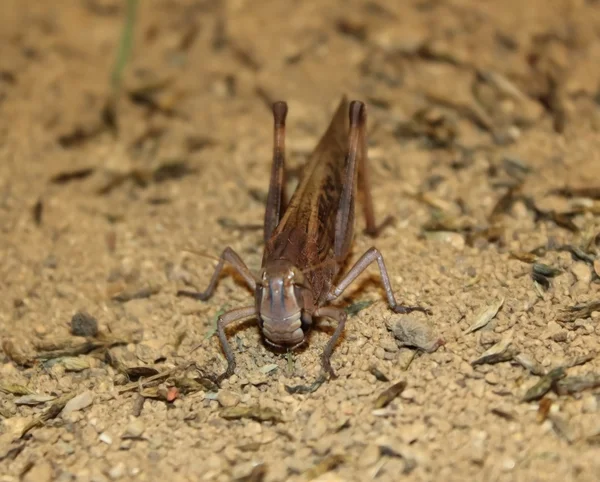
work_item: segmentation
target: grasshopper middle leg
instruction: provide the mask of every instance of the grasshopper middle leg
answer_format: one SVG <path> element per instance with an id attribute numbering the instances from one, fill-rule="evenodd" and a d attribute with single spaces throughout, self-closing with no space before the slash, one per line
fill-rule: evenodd
<path id="1" fill-rule="evenodd" d="M 420 311 L 430 315 L 431 311 L 429 309 L 419 306 L 409 306 L 397 303 L 393 293 L 392 287 L 382 255 L 376 248 L 372 247 L 364 253 L 361 257 L 338 284 L 329 294 L 326 300 L 330 301 L 335 299 L 340 296 L 347 287 L 372 263 L 376 261 L 379 267 L 380 273 L 385 290 L 389 306 L 394 312 L 406 314 L 415 311 Z"/>

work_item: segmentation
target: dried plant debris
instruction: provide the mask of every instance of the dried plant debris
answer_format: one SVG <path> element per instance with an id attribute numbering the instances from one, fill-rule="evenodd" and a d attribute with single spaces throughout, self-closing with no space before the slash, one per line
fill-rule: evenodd
<path id="1" fill-rule="evenodd" d="M 218 390 L 218 386 L 213 382 L 209 379 L 200 377 L 196 378 L 183 377 L 179 377 L 174 379 L 174 384 L 179 390 L 183 394 L 187 394 L 194 393 L 200 391 L 209 391 L 214 392 Z"/>
<path id="2" fill-rule="evenodd" d="M 74 357 L 91 353 L 98 350 L 100 351 L 105 350 L 118 345 L 125 345 L 131 342 L 127 340 L 117 339 L 111 340 L 89 340 L 74 346 L 62 348 L 55 350 L 43 351 L 34 357 L 39 360 L 48 360 L 69 357 Z"/>
<path id="3" fill-rule="evenodd" d="M 410 138 L 421 138 L 425 140 L 427 147 L 432 149 L 447 148 L 454 144 L 458 134 L 456 117 L 436 107 L 427 107 L 418 110 L 408 122 L 399 124 L 394 133 L 396 137 L 401 139 Z"/>
<path id="4" fill-rule="evenodd" d="M 501 297 L 492 304 L 488 306 L 481 309 L 473 318 L 473 320 L 469 327 L 464 334 L 468 334 L 480 329 L 484 327 L 495 317 L 502 306 L 503 306 L 505 298 Z"/>
<path id="5" fill-rule="evenodd" d="M 34 223 L 38 226 L 42 225 L 43 216 L 43 212 L 44 206 L 43 201 L 41 198 L 37 200 L 32 209 L 32 215 Z"/>
<path id="6" fill-rule="evenodd" d="M 484 364 L 494 364 L 513 360 L 518 353 L 518 349 L 512 346 L 512 338 L 506 335 L 503 339 L 484 352 L 480 357 L 472 361 L 470 365 L 474 366 Z"/>
<path id="7" fill-rule="evenodd" d="M 536 254 L 532 252 L 517 251 L 513 251 L 509 254 L 510 258 L 518 260 L 522 262 L 531 264 L 536 262 L 538 260 L 539 256 Z"/>
<path id="8" fill-rule="evenodd" d="M 166 379 L 179 372 L 183 372 L 193 365 L 193 362 L 188 362 L 173 368 L 156 374 L 144 379 L 129 383 L 120 388 L 117 392 L 120 394 L 138 389 L 142 391 L 145 387 L 157 384 Z"/>
<path id="9" fill-rule="evenodd" d="M 270 422 L 277 423 L 283 421 L 283 416 L 278 410 L 270 408 L 265 408 L 258 406 L 236 406 L 234 407 L 229 407 L 222 409 L 219 413 L 221 417 L 227 420 L 236 420 L 248 418 L 261 422 Z"/>
<path id="10" fill-rule="evenodd" d="M 576 213 L 570 212 L 560 213 L 553 210 L 547 211 L 540 209 L 532 198 L 524 196 L 521 198 L 525 205 L 534 215 L 535 222 L 544 221 L 550 221 L 557 225 L 574 233 L 579 233 L 579 227 L 573 222 L 572 218 Z"/>
<path id="11" fill-rule="evenodd" d="M 579 187 L 565 186 L 565 187 L 553 190 L 549 193 L 569 198 L 577 197 L 586 198 L 600 200 L 600 186 Z"/>
<path id="12" fill-rule="evenodd" d="M 9 339 L 3 339 L 2 342 L 2 349 L 7 357 L 17 365 L 25 367 L 34 365 L 34 360 L 27 354 L 22 346 L 16 344 L 13 340 Z"/>
<path id="13" fill-rule="evenodd" d="M 94 172 L 94 168 L 83 168 L 75 170 L 69 171 L 61 172 L 55 175 L 50 179 L 50 183 L 57 184 L 64 184 L 68 183 L 72 181 L 76 181 L 83 180 L 89 177 Z"/>
<path id="14" fill-rule="evenodd" d="M 246 475 L 234 479 L 235 482 L 259 482 L 263 481 L 267 473 L 267 466 L 263 463 L 259 463 L 253 467 L 251 471 Z"/>
<path id="15" fill-rule="evenodd" d="M 8 382 L 6 381 L 0 381 L 0 392 L 7 394 L 10 394 L 20 396 L 31 395 L 35 393 L 32 390 L 22 385 Z"/>
<path id="16" fill-rule="evenodd" d="M 547 373 L 545 369 L 537 362 L 530 356 L 524 353 L 520 353 L 514 357 L 513 360 L 527 370 L 532 374 L 536 376 L 543 376 Z"/>
<path id="17" fill-rule="evenodd" d="M 553 400 L 547 397 L 543 397 L 543 398 L 539 400 L 538 406 L 538 410 L 536 416 L 536 421 L 540 424 L 544 422 L 547 418 L 553 403 Z"/>
<path id="18" fill-rule="evenodd" d="M 90 361 L 87 357 L 81 356 L 74 356 L 72 357 L 68 356 L 64 357 L 55 358 L 48 360 L 44 363 L 45 367 L 49 368 L 53 366 L 58 365 L 62 366 L 66 372 L 79 372 L 90 368 Z"/>
<path id="19" fill-rule="evenodd" d="M 578 246 L 566 244 L 560 246 L 555 249 L 558 251 L 565 251 L 570 253 L 574 261 L 581 261 L 585 262 L 590 265 L 593 265 L 597 257 L 594 254 L 586 252 L 586 250 Z"/>
<path id="20" fill-rule="evenodd" d="M 95 337 L 98 333 L 98 323 L 96 319 L 92 316 L 86 312 L 80 312 L 75 313 L 71 320 L 71 332 L 74 336 L 91 337 Z"/>
<path id="21" fill-rule="evenodd" d="M 332 455 L 327 456 L 316 465 L 304 473 L 305 479 L 310 481 L 318 478 L 324 474 L 328 472 L 333 470 L 345 462 L 345 458 L 341 455 L 332 454 Z"/>
<path id="22" fill-rule="evenodd" d="M 499 407 L 495 407 L 490 410 L 491 413 L 503 419 L 508 421 L 512 421 L 516 418 L 514 414 L 504 409 Z"/>
<path id="23" fill-rule="evenodd" d="M 372 375 L 373 374 L 378 381 L 386 382 L 390 381 L 388 377 L 381 371 L 376 367 L 372 366 L 369 371 Z"/>
<path id="24" fill-rule="evenodd" d="M 157 285 L 152 285 L 139 289 L 135 289 L 125 290 L 113 296 L 112 300 L 123 303 L 136 299 L 141 299 L 148 298 L 160 292 L 161 288 Z"/>
<path id="25" fill-rule="evenodd" d="M 144 188 L 153 183 L 161 183 L 166 181 L 179 179 L 196 173 L 197 169 L 189 167 L 186 161 L 169 161 L 158 165 L 155 169 L 141 168 L 134 168 L 126 172 L 116 171 L 105 172 L 105 174 L 109 179 L 95 192 L 99 195 L 106 195 L 130 180 L 138 187 Z"/>
<path id="26" fill-rule="evenodd" d="M 413 347 L 431 353 L 437 350 L 441 346 L 445 344 L 444 340 L 435 334 L 429 323 L 417 319 L 410 316 L 401 316 L 393 327 L 392 330 L 399 346 L 404 346 Z"/>
<path id="27" fill-rule="evenodd" d="M 592 313 L 596 311 L 600 311 L 600 301 L 593 301 L 588 303 L 578 304 L 561 310 L 558 314 L 556 320 L 560 322 L 572 322 L 578 319 L 584 319 L 590 317 Z"/>
<path id="28" fill-rule="evenodd" d="M 374 405 L 375 409 L 380 409 L 385 407 L 388 405 L 403 392 L 407 385 L 405 381 L 401 381 L 394 384 L 380 394 L 375 401 Z"/>
<path id="29" fill-rule="evenodd" d="M 159 371 L 155 368 L 147 366 L 138 366 L 134 367 L 128 367 L 124 369 L 124 372 L 130 381 L 136 381 L 142 378 L 148 378 L 159 374 Z"/>
<path id="30" fill-rule="evenodd" d="M 577 366 L 583 365 L 591 361 L 596 357 L 596 353 L 593 352 L 583 355 L 576 356 L 569 359 L 564 363 L 561 366 L 566 369 L 571 368 Z"/>
<path id="31" fill-rule="evenodd" d="M 548 393 L 558 381 L 566 376 L 565 371 L 563 367 L 559 367 L 550 371 L 545 375 L 532 387 L 526 392 L 522 399 L 523 402 L 528 402 L 538 400 Z"/>
<path id="32" fill-rule="evenodd" d="M 552 278 L 562 273 L 562 270 L 553 267 L 545 264 L 539 263 L 534 263 L 532 267 L 532 272 L 548 278 Z"/>
<path id="33" fill-rule="evenodd" d="M 65 406 L 71 399 L 75 397 L 76 393 L 72 393 L 70 394 L 64 395 L 54 401 L 54 403 L 40 415 L 33 420 L 25 426 L 21 433 L 20 438 L 26 435 L 30 430 L 34 428 L 42 425 L 46 422 L 57 417 L 61 412 Z"/>
<path id="34" fill-rule="evenodd" d="M 502 195 L 495 205 L 491 212 L 489 216 L 489 221 L 492 223 L 496 222 L 500 216 L 509 212 L 515 202 L 519 200 L 521 192 L 521 186 L 522 185 L 518 184 L 509 188 L 504 195 Z"/>
<path id="35" fill-rule="evenodd" d="M 315 392 L 327 379 L 327 376 L 323 373 L 321 373 L 314 383 L 308 385 L 304 385 L 290 386 L 286 385 L 285 388 L 286 392 L 293 394 L 307 394 Z"/>
<path id="36" fill-rule="evenodd" d="M 579 376 L 572 376 L 566 377 L 556 382 L 556 393 L 559 395 L 565 395 L 578 393 L 586 390 L 598 388 L 600 387 L 600 374 L 594 373 L 589 373 Z"/>
<path id="37" fill-rule="evenodd" d="M 352 304 L 346 307 L 345 310 L 349 317 L 352 317 L 356 315 L 361 311 L 367 308 L 372 305 L 375 301 L 371 301 L 365 300 L 367 301 L 360 301 Z"/>

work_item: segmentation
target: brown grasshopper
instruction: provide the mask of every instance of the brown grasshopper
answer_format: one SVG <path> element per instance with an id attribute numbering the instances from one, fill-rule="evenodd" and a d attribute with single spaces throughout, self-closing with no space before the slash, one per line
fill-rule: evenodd
<path id="1" fill-rule="evenodd" d="M 228 363 L 226 371 L 216 378 L 217 383 L 232 375 L 235 369 L 235 357 L 226 337 L 225 327 L 241 319 L 256 316 L 265 341 L 274 347 L 291 351 L 303 345 L 316 317 L 328 317 L 337 321 L 337 326 L 322 355 L 322 367 L 333 379 L 335 375 L 329 359 L 344 328 L 347 316 L 345 309 L 326 305 L 340 296 L 349 285 L 375 260 L 378 264 L 389 306 L 396 314 L 420 311 L 430 314 L 429 310 L 419 306 L 405 306 L 396 302 L 383 258 L 379 251 L 373 247 L 366 251 L 341 280 L 336 280 L 341 266 L 348 256 L 353 238 L 355 211 L 355 197 L 358 187 L 362 191 L 367 234 L 375 237 L 390 218 L 377 228 L 375 221 L 366 167 L 367 156 L 366 135 L 366 106 L 360 101 L 348 102 L 344 96 L 328 128 L 307 161 L 297 187 L 286 208 L 285 205 L 285 123 L 288 111 L 286 102 L 275 102 L 272 107 L 274 119 L 274 148 L 270 182 L 264 221 L 264 251 L 260 276 L 256 278 L 237 254 L 229 246 L 224 250 L 207 288 L 204 292 L 179 291 L 177 295 L 188 296 L 204 301 L 212 295 L 225 262 L 229 262 L 255 293 L 255 304 L 233 309 L 221 315 L 217 322 L 217 332 Z"/>

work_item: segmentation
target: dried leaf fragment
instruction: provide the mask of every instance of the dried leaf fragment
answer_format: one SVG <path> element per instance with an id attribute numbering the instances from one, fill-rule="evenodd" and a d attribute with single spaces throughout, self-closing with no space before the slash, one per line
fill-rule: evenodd
<path id="1" fill-rule="evenodd" d="M 56 362 L 64 367 L 65 371 L 70 372 L 79 372 L 84 370 L 90 368 L 90 364 L 88 359 L 83 357 L 64 357 L 56 360 Z"/>
<path id="2" fill-rule="evenodd" d="M 376 400 L 374 404 L 375 409 L 380 409 L 385 407 L 401 394 L 403 392 L 407 385 L 405 381 L 401 381 L 396 383 L 381 393 Z"/>
<path id="3" fill-rule="evenodd" d="M 30 357 L 21 349 L 23 348 L 16 345 L 13 340 L 7 339 L 2 341 L 2 349 L 8 358 L 12 361 L 18 365 L 23 366 L 28 366 L 32 365 L 32 361 Z"/>
<path id="4" fill-rule="evenodd" d="M 512 344 L 512 340 L 510 336 L 505 336 L 504 338 L 484 352 L 480 357 L 472 361 L 470 365 L 474 366 L 482 364 L 493 364 L 512 360 L 517 353 L 517 349 L 511 346 Z"/>
<path id="5" fill-rule="evenodd" d="M 558 380 L 565 377 L 565 371 L 561 366 L 550 371 L 537 382 L 534 386 L 527 390 L 522 400 L 524 402 L 528 402 L 538 400 L 548 393 Z"/>
<path id="6" fill-rule="evenodd" d="M 465 332 L 465 334 L 471 333 L 486 326 L 496 315 L 502 306 L 506 298 L 502 297 L 494 303 L 480 310 L 474 318 L 470 326 Z"/>
<path id="7" fill-rule="evenodd" d="M 4 382 L 0 381 L 0 392 L 7 393 L 5 394 L 21 395 L 21 396 L 33 394 L 34 392 L 30 389 L 24 386 L 19 384 L 15 384 L 8 382 Z"/>
<path id="8" fill-rule="evenodd" d="M 532 267 L 532 272 L 539 275 L 552 278 L 562 273 L 562 270 L 553 267 L 542 263 L 534 263 Z"/>
<path id="9" fill-rule="evenodd" d="M 123 303 L 136 299 L 148 298 L 160 292 L 160 286 L 154 285 L 155 286 L 150 286 L 139 289 L 126 290 L 119 293 L 113 296 L 112 300 Z"/>
<path id="10" fill-rule="evenodd" d="M 520 353 L 514 357 L 514 361 L 516 362 L 524 368 L 528 370 L 532 374 L 538 376 L 544 376 L 546 373 L 545 369 L 530 356 L 524 353 Z"/>
<path id="11" fill-rule="evenodd" d="M 322 460 L 316 465 L 310 469 L 305 472 L 306 480 L 313 480 L 330 471 L 333 470 L 340 465 L 345 462 L 345 458 L 341 455 L 329 455 Z"/>
<path id="12" fill-rule="evenodd" d="M 26 426 L 21 433 L 20 438 L 27 434 L 30 430 L 38 426 L 42 425 L 47 421 L 56 418 L 61 412 L 67 403 L 77 394 L 72 393 L 63 396 L 55 400 L 53 404 L 40 415 L 33 420 L 28 424 Z"/>
<path id="13" fill-rule="evenodd" d="M 352 304 L 346 307 L 345 310 L 349 317 L 355 316 L 357 314 L 361 311 L 367 308 L 375 302 L 371 301 L 365 300 L 367 301 L 360 301 Z"/>
<path id="14" fill-rule="evenodd" d="M 560 395 L 564 395 L 578 393 L 590 389 L 594 389 L 600 387 L 600 374 L 594 373 L 588 373 L 581 376 L 570 376 L 557 381 L 556 386 L 556 392 Z"/>
<path id="15" fill-rule="evenodd" d="M 537 414 L 536 419 L 539 424 L 543 423 L 547 418 L 553 403 L 552 399 L 544 397 L 539 402 Z"/>
<path id="16" fill-rule="evenodd" d="M 275 423 L 283 421 L 282 413 L 277 410 L 269 408 L 265 408 L 258 406 L 237 406 L 233 407 L 228 407 L 223 409 L 219 412 L 221 417 L 227 420 L 236 420 L 244 418 L 249 418 L 261 422 L 271 422 Z"/>
<path id="17" fill-rule="evenodd" d="M 25 405 L 34 406 L 40 404 L 42 404 L 55 399 L 56 396 L 41 394 L 28 394 L 30 395 L 25 395 L 18 398 L 13 401 L 17 405 Z"/>
<path id="18" fill-rule="evenodd" d="M 373 374 L 378 381 L 386 382 L 390 381 L 388 377 L 381 371 L 377 368 L 377 367 L 373 366 L 369 370 L 371 374 Z"/>
<path id="19" fill-rule="evenodd" d="M 514 251 L 510 253 L 510 258 L 518 260 L 522 262 L 529 263 L 534 263 L 538 258 L 538 257 L 535 253 L 529 252 Z"/>
<path id="20" fill-rule="evenodd" d="M 590 317 L 594 311 L 600 311 L 600 301 L 592 301 L 594 302 L 580 304 L 565 308 L 560 311 L 556 319 L 561 322 L 572 322 L 578 319 L 582 319 Z"/>
<path id="21" fill-rule="evenodd" d="M 321 374 L 316 381 L 309 385 L 285 386 L 286 391 L 291 394 L 307 394 L 315 392 L 327 379 L 325 375 Z"/>
<path id="22" fill-rule="evenodd" d="M 148 378 L 152 376 L 156 375 L 160 372 L 158 370 L 152 367 L 144 366 L 133 367 L 125 368 L 125 373 L 130 381 L 136 381 L 143 377 L 144 378 Z"/>

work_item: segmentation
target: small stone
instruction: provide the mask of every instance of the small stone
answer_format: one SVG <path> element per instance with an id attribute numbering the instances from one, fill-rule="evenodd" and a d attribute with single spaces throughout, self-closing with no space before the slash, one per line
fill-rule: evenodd
<path id="1" fill-rule="evenodd" d="M 372 444 L 368 444 L 359 456 L 357 461 L 357 465 L 362 468 L 366 468 L 375 465 L 380 458 L 380 449 L 378 445 Z"/>
<path id="2" fill-rule="evenodd" d="M 417 395 L 417 391 L 413 388 L 406 388 L 400 395 L 401 398 L 408 400 L 413 400 L 415 399 Z"/>
<path id="3" fill-rule="evenodd" d="M 592 394 L 587 394 L 583 397 L 582 404 L 582 411 L 585 413 L 594 413 L 598 411 L 598 399 L 596 395 Z"/>
<path id="4" fill-rule="evenodd" d="M 89 337 L 95 337 L 98 333 L 98 323 L 96 319 L 88 313 L 84 312 L 78 312 L 71 318 L 71 330 L 72 334 L 76 336 Z"/>
<path id="5" fill-rule="evenodd" d="M 492 385 L 495 385 L 499 383 L 500 381 L 500 377 L 499 379 L 498 375 L 493 372 L 488 372 L 485 376 L 484 378 L 486 382 Z"/>
<path id="6" fill-rule="evenodd" d="M 233 407 L 237 405 L 240 401 L 240 396 L 235 393 L 229 390 L 220 390 L 217 395 L 217 400 L 221 406 L 226 408 L 229 407 Z"/>
<path id="7" fill-rule="evenodd" d="M 583 284 L 588 285 L 590 284 L 592 275 L 591 271 L 586 263 L 582 262 L 576 262 L 570 267 L 571 271 L 577 280 Z"/>
<path id="8" fill-rule="evenodd" d="M 67 402 L 61 413 L 61 417 L 64 418 L 68 417 L 72 412 L 78 411 L 88 407 L 93 403 L 93 396 L 92 392 L 88 390 L 76 396 Z"/>
<path id="9" fill-rule="evenodd" d="M 105 432 L 104 432 L 100 434 L 99 439 L 102 442 L 108 445 L 111 445 L 112 443 L 112 437 L 108 434 Z"/>
<path id="10" fill-rule="evenodd" d="M 124 463 L 121 462 L 113 467 L 108 471 L 108 476 L 113 480 L 117 480 L 123 476 L 125 472 L 125 467 Z"/>
<path id="11" fill-rule="evenodd" d="M 558 343 L 566 342 L 568 337 L 568 332 L 563 330 L 559 332 L 554 334 L 552 337 L 553 341 L 557 342 Z"/>
<path id="12" fill-rule="evenodd" d="M 51 482 L 53 479 L 53 472 L 52 467 L 49 461 L 44 460 L 37 463 L 28 471 L 26 473 L 21 480 L 24 482 Z"/>
<path id="13" fill-rule="evenodd" d="M 143 424 L 139 419 L 134 419 L 126 428 L 123 437 L 128 438 L 139 438 L 144 433 L 145 428 Z"/>

